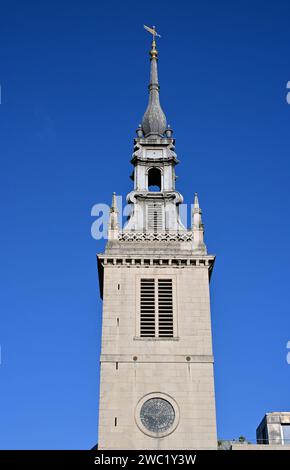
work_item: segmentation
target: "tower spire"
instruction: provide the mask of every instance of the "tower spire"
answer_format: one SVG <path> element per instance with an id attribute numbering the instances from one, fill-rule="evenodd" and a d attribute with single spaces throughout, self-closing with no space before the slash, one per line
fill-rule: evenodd
<path id="1" fill-rule="evenodd" d="M 166 129 L 166 118 L 164 113 L 161 107 L 159 99 L 159 92 L 158 71 L 157 69 L 158 53 L 156 46 L 156 37 L 160 36 L 156 31 L 154 26 L 150 28 L 144 25 L 145 29 L 152 34 L 152 46 L 150 52 L 150 73 L 149 94 L 149 100 L 148 105 L 142 120 L 142 129 L 145 137 L 151 135 L 162 136 Z"/>

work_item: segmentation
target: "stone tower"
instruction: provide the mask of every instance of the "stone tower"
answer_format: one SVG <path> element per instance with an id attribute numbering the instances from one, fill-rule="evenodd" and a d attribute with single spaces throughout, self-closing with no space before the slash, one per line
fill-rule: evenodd
<path id="1" fill-rule="evenodd" d="M 217 445 L 210 308 L 209 282 L 215 258 L 207 252 L 203 236 L 204 232 L 198 198 L 195 193 L 190 230 L 184 227 L 179 218 L 179 207 L 183 200 L 181 195 L 175 188 L 175 168 L 178 162 L 175 152 L 175 141 L 159 101 L 159 87 L 157 69 L 157 53 L 154 35 L 150 55 L 151 68 L 149 90 L 149 103 L 134 141 L 134 150 L 132 159 L 134 188 L 126 198 L 132 209 L 127 223 L 123 229 L 119 225 L 115 193 L 113 197 L 108 230 L 108 240 L 104 254 L 98 255 L 100 289 L 103 302 L 103 312 L 99 417 L 99 449 L 216 449 Z"/>

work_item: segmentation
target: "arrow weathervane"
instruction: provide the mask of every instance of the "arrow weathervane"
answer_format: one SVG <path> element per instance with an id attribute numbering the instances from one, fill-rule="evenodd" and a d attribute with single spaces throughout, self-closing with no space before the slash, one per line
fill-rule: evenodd
<path id="1" fill-rule="evenodd" d="M 144 25 L 144 29 L 150 33 L 151 35 L 152 33 L 153 39 L 154 41 L 155 37 L 157 37 L 161 38 L 161 35 L 158 34 L 155 29 L 155 26 L 152 26 L 152 28 L 148 27 L 149 26 Z"/>

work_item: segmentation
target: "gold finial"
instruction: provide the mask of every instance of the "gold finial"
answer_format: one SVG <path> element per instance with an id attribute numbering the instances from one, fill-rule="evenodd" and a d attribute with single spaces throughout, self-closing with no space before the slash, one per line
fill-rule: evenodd
<path id="1" fill-rule="evenodd" d="M 157 58 L 158 52 L 156 48 L 156 37 L 160 37 L 161 39 L 161 35 L 158 34 L 155 28 L 155 26 L 152 26 L 152 28 L 148 27 L 149 26 L 144 25 L 144 29 L 150 33 L 151 35 L 152 33 L 152 48 L 150 52 L 151 59 L 152 58 Z"/>

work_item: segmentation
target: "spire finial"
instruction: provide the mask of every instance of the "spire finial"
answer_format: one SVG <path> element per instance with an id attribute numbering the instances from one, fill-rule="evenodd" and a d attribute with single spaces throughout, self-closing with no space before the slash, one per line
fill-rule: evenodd
<path id="1" fill-rule="evenodd" d="M 157 59 L 158 53 L 157 49 L 156 48 L 156 39 L 154 38 L 158 37 L 161 38 L 161 35 L 158 34 L 155 28 L 155 26 L 152 26 L 152 28 L 148 27 L 149 26 L 144 25 L 144 29 L 150 33 L 151 35 L 152 33 L 152 48 L 150 52 L 151 60 L 153 57 Z"/>
<path id="2" fill-rule="evenodd" d="M 145 25 L 144 26 L 145 29 L 152 34 L 152 45 L 150 53 L 150 59 L 151 63 L 150 70 L 149 99 L 148 106 L 142 120 L 142 129 L 145 135 L 145 136 L 152 135 L 163 136 L 166 129 L 166 118 L 164 113 L 160 105 L 159 98 L 159 89 L 157 65 L 158 56 L 158 52 L 156 48 L 156 37 L 162 37 L 156 32 L 155 25 L 151 28 Z"/>
<path id="3" fill-rule="evenodd" d="M 198 252 L 205 254 L 206 252 L 206 246 L 204 242 L 204 227 L 202 221 L 202 213 L 201 209 L 199 205 L 198 195 L 196 192 L 194 196 L 194 201 L 192 213 L 192 220 L 193 242 L 193 249 Z"/>
<path id="4" fill-rule="evenodd" d="M 112 200 L 112 204 L 110 210 L 108 228 L 108 239 L 113 240 L 111 239 L 116 239 L 118 238 L 119 226 L 119 222 L 118 217 L 119 213 L 117 203 L 116 193 L 114 192 L 113 191 Z"/>
<path id="5" fill-rule="evenodd" d="M 113 212 L 118 212 L 116 197 L 116 192 L 113 192 L 112 197 L 112 203 L 110 211 Z"/>

